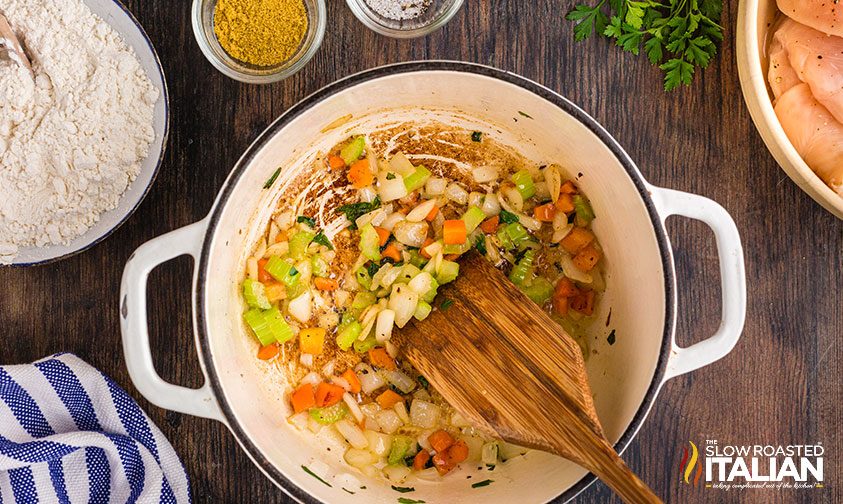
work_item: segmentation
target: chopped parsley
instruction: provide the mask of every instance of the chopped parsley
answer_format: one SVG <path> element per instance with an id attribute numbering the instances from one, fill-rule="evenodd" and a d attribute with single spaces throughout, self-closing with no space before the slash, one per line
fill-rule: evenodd
<path id="1" fill-rule="evenodd" d="M 314 237 L 313 242 L 324 246 L 330 249 L 330 250 L 334 250 L 334 247 L 322 230 Z"/>
<path id="2" fill-rule="evenodd" d="M 400 493 L 406 493 L 415 491 L 415 488 L 411 487 L 400 487 L 392 485 L 391 488 L 396 491 Z"/>
<path id="3" fill-rule="evenodd" d="M 312 228 L 316 228 L 316 222 L 313 218 L 302 215 L 297 217 L 297 223 L 305 223 Z"/>
<path id="4" fill-rule="evenodd" d="M 616 331 L 613 329 L 610 333 L 607 339 L 607 341 L 610 345 L 614 345 L 614 344 L 616 341 Z"/>
<path id="5" fill-rule="evenodd" d="M 534 119 L 531 116 L 524 112 L 519 110 L 518 113 L 522 116 L 530 119 Z"/>
<path id="6" fill-rule="evenodd" d="M 377 196 L 372 202 L 361 202 L 343 205 L 338 208 L 337 211 L 345 214 L 346 218 L 351 222 L 351 229 L 356 229 L 355 221 L 361 216 L 378 208 L 380 208 L 381 204 L 380 200 Z"/>
<path id="7" fill-rule="evenodd" d="M 487 480 L 477 482 L 471 485 L 472 488 L 478 488 L 487 486 L 494 482 L 494 480 L 489 479 L 485 479 Z"/>
<path id="8" fill-rule="evenodd" d="M 443 312 L 446 311 L 451 308 L 451 307 L 454 303 L 454 301 L 450 299 L 446 299 L 444 300 L 443 300 L 440 306 L 440 308 Z"/>
<path id="9" fill-rule="evenodd" d="M 332 487 L 332 485 L 320 477 L 310 470 L 307 466 L 303 465 L 301 465 L 301 467 L 306 473 L 315 478 L 324 484 L 329 487 Z"/>
<path id="10" fill-rule="evenodd" d="M 476 131 L 472 133 L 471 138 L 473 142 L 481 142 L 482 136 L 482 132 Z"/>
<path id="11" fill-rule="evenodd" d="M 394 173 L 390 172 L 386 174 L 386 180 L 393 180 L 397 177 L 396 176 Z"/>
<path id="12" fill-rule="evenodd" d="M 398 498 L 398 500 L 399 504 L 425 504 L 425 500 L 418 500 L 401 497 L 402 498 Z"/>
<path id="13" fill-rule="evenodd" d="M 480 254 L 485 255 L 487 254 L 487 249 L 485 241 L 485 236 L 483 235 L 478 235 L 476 238 L 475 243 L 475 247 L 478 251 Z"/>
<path id="14" fill-rule="evenodd" d="M 418 381 L 423 388 L 427 389 L 430 385 L 428 380 L 424 377 L 424 376 L 420 375 L 418 377 Z"/>
<path id="15" fill-rule="evenodd" d="M 500 221 L 507 224 L 515 223 L 519 221 L 518 216 L 512 213 L 505 210 L 501 210 L 500 217 Z"/>
<path id="16" fill-rule="evenodd" d="M 353 495 L 356 493 L 354 492 L 343 487 L 342 486 L 342 490 L 343 490 L 348 493 L 352 495 Z"/>
<path id="17" fill-rule="evenodd" d="M 273 174 L 265 183 L 263 187 L 265 189 L 267 189 L 271 187 L 274 183 L 280 174 L 281 168 L 279 167 Z"/>
<path id="18" fill-rule="evenodd" d="M 370 277 L 372 277 L 378 272 L 381 267 L 381 265 L 377 263 L 373 262 L 369 262 L 366 267 Z"/>

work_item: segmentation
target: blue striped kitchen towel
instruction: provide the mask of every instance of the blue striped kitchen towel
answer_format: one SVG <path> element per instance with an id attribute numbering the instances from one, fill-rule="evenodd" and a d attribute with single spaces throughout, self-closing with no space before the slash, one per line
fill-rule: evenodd
<path id="1" fill-rule="evenodd" d="M 27 365 L 0 366 L 0 503 L 186 503 L 191 501 L 188 478 L 182 464 L 170 443 L 130 396 L 109 378 L 74 355 L 58 354 Z"/>

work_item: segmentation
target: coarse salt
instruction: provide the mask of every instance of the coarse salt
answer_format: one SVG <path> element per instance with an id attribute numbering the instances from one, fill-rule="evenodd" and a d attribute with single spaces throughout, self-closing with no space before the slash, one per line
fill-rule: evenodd
<path id="1" fill-rule="evenodd" d="M 366 0 L 366 3 L 378 14 L 386 18 L 396 20 L 408 20 L 416 18 L 422 15 L 430 5 L 431 0 Z"/>

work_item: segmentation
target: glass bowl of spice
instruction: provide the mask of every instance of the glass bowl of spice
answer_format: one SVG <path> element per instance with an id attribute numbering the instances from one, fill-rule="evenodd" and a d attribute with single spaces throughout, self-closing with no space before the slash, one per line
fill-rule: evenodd
<path id="1" fill-rule="evenodd" d="M 324 0 L 194 0 L 192 17 L 194 33 L 201 50 L 214 67 L 227 76 L 242 82 L 257 84 L 266 84 L 282 80 L 298 72 L 315 54 L 322 42 L 326 27 L 326 8 Z"/>
<path id="2" fill-rule="evenodd" d="M 444 26 L 459 10 L 464 0 L 347 0 L 347 4 L 358 19 L 369 28 L 380 34 L 396 38 L 410 38 L 424 36 Z"/>

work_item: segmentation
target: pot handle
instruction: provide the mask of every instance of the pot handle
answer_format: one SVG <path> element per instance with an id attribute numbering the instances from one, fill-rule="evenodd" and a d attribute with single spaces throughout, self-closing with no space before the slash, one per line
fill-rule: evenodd
<path id="1" fill-rule="evenodd" d="M 726 356 L 736 345 L 744 328 L 747 301 L 745 268 L 743 250 L 738 229 L 733 219 L 721 205 L 705 197 L 669 189 L 650 187 L 651 195 L 663 222 L 671 215 L 679 215 L 698 220 L 706 224 L 714 233 L 716 241 L 720 268 L 722 304 L 721 324 L 715 334 L 686 348 L 679 347 L 674 340 L 670 357 L 667 366 L 665 381 L 708 365 Z"/>
<path id="2" fill-rule="evenodd" d="M 162 408 L 186 414 L 218 420 L 224 423 L 224 418 L 207 380 L 201 388 L 193 389 L 172 384 L 163 380 L 155 370 L 150 346 L 147 316 L 147 283 L 150 272 L 159 265 L 182 255 L 191 255 L 194 260 L 194 273 L 208 222 L 203 220 L 155 238 L 140 246 L 129 259 L 124 269 L 120 294 L 120 317 L 124 355 L 131 380 L 142 395 L 154 404 Z"/>

